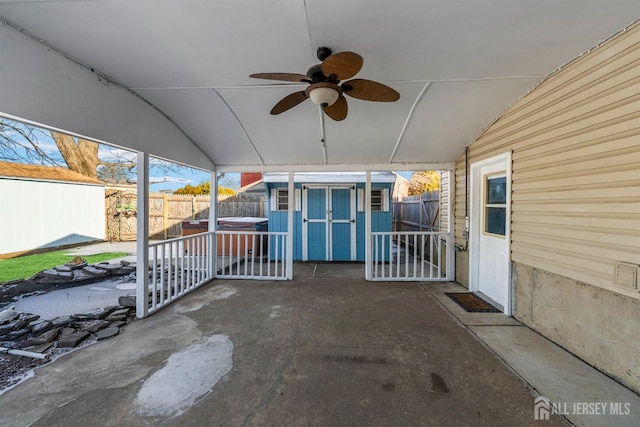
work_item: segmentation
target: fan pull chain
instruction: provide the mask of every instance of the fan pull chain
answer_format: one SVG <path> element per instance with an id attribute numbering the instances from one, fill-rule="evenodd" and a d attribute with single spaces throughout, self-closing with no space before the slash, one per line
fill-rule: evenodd
<path id="1" fill-rule="evenodd" d="M 320 120 L 321 136 L 321 140 L 323 152 L 324 163 L 327 164 L 328 161 L 327 156 L 326 144 L 325 133 L 325 126 L 324 113 L 321 106 L 320 108 L 319 106 Z"/>

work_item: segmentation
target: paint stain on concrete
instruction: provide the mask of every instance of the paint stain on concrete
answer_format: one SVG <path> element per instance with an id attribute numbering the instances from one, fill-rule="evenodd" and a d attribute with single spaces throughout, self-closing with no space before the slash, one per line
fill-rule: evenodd
<path id="1" fill-rule="evenodd" d="M 384 390 L 391 392 L 395 390 L 396 386 L 396 385 L 393 381 L 389 380 L 386 381 L 381 384 L 383 385 L 381 385 Z"/>
<path id="2" fill-rule="evenodd" d="M 385 364 L 390 363 L 388 359 L 380 357 L 352 356 L 338 355 L 327 355 L 323 357 L 323 360 L 331 362 L 347 363 L 366 364 Z"/>
<path id="3" fill-rule="evenodd" d="M 446 394 L 450 393 L 448 386 L 444 378 L 437 374 L 432 372 L 430 375 L 431 377 L 431 387 L 430 391 L 431 391 L 435 398 L 441 398 Z"/>
<path id="4" fill-rule="evenodd" d="M 233 368 L 233 344 L 227 335 L 214 335 L 208 337 L 204 337 L 200 342 L 185 348 L 169 357 L 165 365 L 145 380 L 137 395 L 134 404 L 134 410 L 141 415 L 151 417 L 166 417 L 180 415 L 202 397 L 211 391 L 218 381 Z"/>
<path id="5" fill-rule="evenodd" d="M 280 317 L 280 310 L 284 307 L 281 305 L 274 305 L 273 307 L 272 305 L 272 310 L 269 316 L 271 318 L 276 318 Z"/>
<path id="6" fill-rule="evenodd" d="M 226 299 L 238 293 L 237 288 L 231 286 L 223 285 L 217 287 L 206 293 L 196 298 L 193 296 L 185 301 L 181 301 L 175 305 L 175 311 L 179 313 L 185 313 L 199 310 L 207 304 L 213 301 Z"/>

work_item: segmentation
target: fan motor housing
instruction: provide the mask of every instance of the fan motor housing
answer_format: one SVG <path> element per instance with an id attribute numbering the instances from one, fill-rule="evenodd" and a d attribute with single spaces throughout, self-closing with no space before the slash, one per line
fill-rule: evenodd
<path id="1" fill-rule="evenodd" d="M 321 61 L 323 61 L 332 54 L 332 50 L 330 48 L 326 47 L 319 47 L 317 50 L 317 58 Z"/>
<path id="2" fill-rule="evenodd" d="M 327 78 L 323 73 L 322 71 L 321 64 L 316 64 L 309 68 L 306 74 L 313 82 L 324 82 L 328 79 Z"/>

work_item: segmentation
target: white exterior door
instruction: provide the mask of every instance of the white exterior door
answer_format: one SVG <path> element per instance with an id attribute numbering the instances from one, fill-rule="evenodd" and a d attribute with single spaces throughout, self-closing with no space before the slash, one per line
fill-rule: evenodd
<path id="1" fill-rule="evenodd" d="M 470 248 L 470 289 L 483 294 L 502 306 L 505 314 L 511 315 L 510 253 L 511 152 L 506 154 L 471 164 L 471 183 L 472 191 L 471 195 Z"/>

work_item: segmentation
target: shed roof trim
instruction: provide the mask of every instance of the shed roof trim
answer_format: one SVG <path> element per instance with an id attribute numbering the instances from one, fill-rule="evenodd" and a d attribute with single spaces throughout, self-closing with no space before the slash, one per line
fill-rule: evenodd
<path id="1" fill-rule="evenodd" d="M 362 172 L 317 172 L 313 173 L 294 173 L 294 182 L 313 183 L 362 183 L 366 181 L 366 173 Z M 371 182 L 380 183 L 394 183 L 398 177 L 392 172 L 377 172 L 371 172 Z M 266 183 L 281 183 L 288 182 L 288 173 L 265 173 L 262 180 Z"/>

